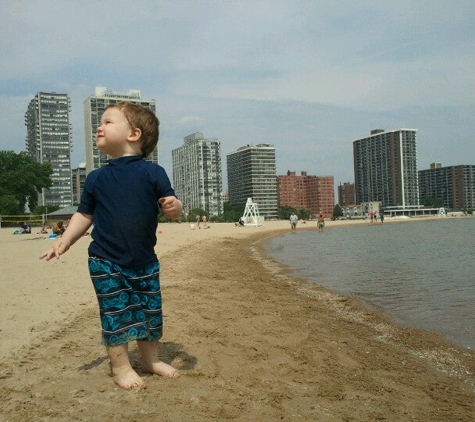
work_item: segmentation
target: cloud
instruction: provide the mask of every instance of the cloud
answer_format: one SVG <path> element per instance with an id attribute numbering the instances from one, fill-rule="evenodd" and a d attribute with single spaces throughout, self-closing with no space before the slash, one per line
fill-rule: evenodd
<path id="1" fill-rule="evenodd" d="M 390 3 L 366 0 L 351 3 L 331 0 L 311 1 L 275 0 L 224 2 L 209 0 L 142 1 L 138 3 L 120 0 L 69 2 L 46 0 L 41 2 L 4 0 L 0 17 L 0 47 L 2 54 L 0 73 L 0 149 L 23 150 L 25 137 L 24 114 L 29 102 L 38 91 L 67 92 L 71 98 L 75 164 L 84 160 L 83 102 L 99 85 L 121 92 L 139 88 L 143 98 L 155 98 L 161 125 L 160 145 L 162 162 L 171 170 L 171 150 L 181 145 L 185 136 L 197 131 L 222 142 L 223 162 L 226 154 L 244 144 L 265 142 L 276 146 L 279 172 L 307 170 L 309 174 L 335 174 L 335 181 L 352 181 L 352 141 L 377 127 L 395 129 L 406 126 L 418 128 L 419 164 L 432 160 L 456 164 L 475 156 L 475 148 L 472 141 L 475 82 L 475 3 L 471 1 L 427 0 Z"/>

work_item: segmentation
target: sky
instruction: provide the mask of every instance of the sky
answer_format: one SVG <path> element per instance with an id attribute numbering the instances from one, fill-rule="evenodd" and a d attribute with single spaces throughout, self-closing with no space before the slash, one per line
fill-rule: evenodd
<path id="1" fill-rule="evenodd" d="M 374 129 L 396 130 L 402 128 L 417 129 L 418 170 L 427 169 L 431 162 L 442 162 L 444 166 L 475 163 L 475 2 L 471 0 L 346 1 L 334 0 L 178 0 L 104 1 L 0 0 L 0 150 L 24 151 L 26 132 L 24 117 L 29 103 L 38 92 L 67 93 L 71 99 L 71 121 L 73 129 L 73 168 L 85 160 L 83 104 L 98 85 L 123 93 L 130 89 L 140 90 L 142 98 L 155 99 L 160 123 L 160 164 L 172 175 L 172 150 L 183 145 L 183 137 L 201 131 L 206 138 L 217 138 L 221 143 L 224 183 L 226 187 L 226 156 L 242 146 L 264 143 L 275 146 L 277 174 L 306 171 L 309 175 L 334 176 L 335 185 L 354 181 L 352 142 L 367 135 Z"/>

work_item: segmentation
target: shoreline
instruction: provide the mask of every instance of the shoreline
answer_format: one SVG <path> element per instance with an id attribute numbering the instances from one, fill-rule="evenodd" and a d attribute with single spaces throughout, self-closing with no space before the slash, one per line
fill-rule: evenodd
<path id="1" fill-rule="evenodd" d="M 172 380 L 145 376 L 149 389 L 135 392 L 120 390 L 111 380 L 105 351 L 100 343 L 100 328 L 94 295 L 87 274 L 86 261 L 88 240 L 83 239 L 58 261 L 45 263 L 36 258 L 49 244 L 33 233 L 30 238 L 0 234 L 1 262 L 5 277 L 15 288 L 15 292 L 1 285 L 3 301 L 0 327 L 3 340 L 0 349 L 0 415 L 5 421 L 28 420 L 115 420 L 119 417 L 137 420 L 184 420 L 234 419 L 239 420 L 338 420 L 413 419 L 421 421 L 472 420 L 475 410 L 475 354 L 450 344 L 434 333 L 394 325 L 387 316 L 368 309 L 355 299 L 342 296 L 291 275 L 290 270 L 265 255 L 263 245 L 269 238 L 291 231 L 287 221 L 265 222 L 265 226 L 239 228 L 223 223 L 212 224 L 209 230 L 192 230 L 185 224 L 161 224 L 158 230 L 158 250 L 162 268 L 165 327 L 160 358 L 181 369 L 182 377 Z M 132 362 L 138 366 L 137 350 L 131 346 Z M 327 228 L 345 226 L 339 222 L 328 222 Z M 304 229 L 317 230 L 312 221 Z"/>

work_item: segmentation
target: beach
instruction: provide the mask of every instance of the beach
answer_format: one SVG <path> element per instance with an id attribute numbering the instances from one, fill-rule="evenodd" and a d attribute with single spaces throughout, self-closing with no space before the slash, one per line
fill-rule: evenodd
<path id="1" fill-rule="evenodd" d="M 164 317 L 164 334 L 160 351 L 161 359 L 181 370 L 181 378 L 169 379 L 142 374 L 135 345 L 129 345 L 133 364 L 146 381 L 148 389 L 125 391 L 113 384 L 105 348 L 101 344 L 97 303 L 87 271 L 87 248 L 91 237 L 83 237 L 59 260 L 44 262 L 37 257 L 53 243 L 33 229 L 31 235 L 12 235 L 13 229 L 0 228 L 1 295 L 0 326 L 0 421 L 199 421 L 218 420 L 255 421 L 301 420 L 306 421 L 475 421 L 475 352 L 450 344 L 436 333 L 396 326 L 388 317 L 366 308 L 356 300 L 339 295 L 292 276 L 286 268 L 266 256 L 261 245 L 268 237 L 290 232 L 289 221 L 269 221 L 258 227 L 236 228 L 233 223 L 211 224 L 209 229 L 192 229 L 186 224 L 171 223 L 158 226 L 156 251 L 160 259 Z M 327 222 L 326 230 L 344 230 L 345 224 L 371 224 L 364 221 Z M 316 222 L 299 223 L 296 230 L 314 230 L 317 236 Z M 404 219 L 396 224 L 412 224 Z"/>

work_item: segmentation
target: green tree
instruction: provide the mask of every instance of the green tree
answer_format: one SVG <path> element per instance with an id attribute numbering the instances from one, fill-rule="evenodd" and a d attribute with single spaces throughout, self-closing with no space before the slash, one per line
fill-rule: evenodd
<path id="1" fill-rule="evenodd" d="M 239 220 L 239 218 L 243 216 L 245 208 L 245 204 L 239 205 L 233 205 L 228 201 L 229 202 L 224 202 L 223 207 L 223 220 L 227 222 L 235 222 Z"/>
<path id="2" fill-rule="evenodd" d="M 310 220 L 314 215 L 313 210 L 303 208 L 299 210 L 297 214 L 300 219 L 305 220 Z"/>
<path id="3" fill-rule="evenodd" d="M 427 207 L 439 208 L 443 207 L 443 202 L 441 199 L 433 197 L 426 197 L 428 198 L 424 198 L 419 202 L 423 205 Z"/>
<path id="4" fill-rule="evenodd" d="M 335 219 L 343 216 L 343 211 L 340 205 L 338 204 L 337 203 L 334 207 L 333 214 L 333 218 Z"/>
<path id="5" fill-rule="evenodd" d="M 16 153 L 12 151 L 0 151 L 0 213 L 7 214 L 21 214 L 25 212 L 26 205 L 31 211 L 36 208 L 38 201 L 38 195 L 43 188 L 48 188 L 52 185 L 51 176 L 53 172 L 50 164 L 42 164 L 37 162 L 25 152 Z"/>
<path id="6" fill-rule="evenodd" d="M 208 213 L 207 214 L 206 211 L 200 208 L 196 208 L 191 210 L 190 210 L 188 214 L 188 222 L 194 222 L 196 221 L 196 217 L 198 214 L 201 218 L 204 215 L 206 215 L 209 222 Z"/>
<path id="7" fill-rule="evenodd" d="M 51 213 L 60 209 L 61 207 L 58 205 L 50 205 L 46 206 L 37 206 L 33 211 L 33 213 L 37 215 L 41 215 Z"/>
<path id="8" fill-rule="evenodd" d="M 282 206 L 278 208 L 278 215 L 279 219 L 289 220 L 291 214 L 296 213 L 294 214 L 298 214 L 296 209 L 294 207 L 286 206 Z"/>

